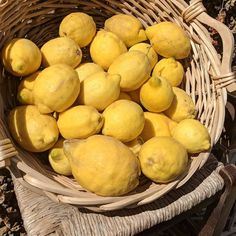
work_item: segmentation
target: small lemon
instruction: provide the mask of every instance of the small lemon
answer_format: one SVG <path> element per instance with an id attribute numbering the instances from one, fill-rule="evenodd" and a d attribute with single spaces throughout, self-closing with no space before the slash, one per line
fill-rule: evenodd
<path id="1" fill-rule="evenodd" d="M 141 104 L 140 97 L 140 88 L 137 89 L 132 91 L 129 91 L 128 93 L 131 98 L 131 100 L 139 104 Z"/>
<path id="2" fill-rule="evenodd" d="M 34 104 L 33 89 L 34 84 L 35 80 L 39 74 L 41 72 L 39 71 L 38 71 L 22 79 L 18 87 L 17 98 L 20 103 L 25 105 L 29 104 Z"/>
<path id="3" fill-rule="evenodd" d="M 136 50 L 140 51 L 147 55 L 148 58 L 151 65 L 151 68 L 153 68 L 156 64 L 158 60 L 158 56 L 157 54 L 151 45 L 146 43 L 140 43 L 133 45 L 129 50 L 129 51 Z"/>
<path id="4" fill-rule="evenodd" d="M 35 152 L 42 152 L 47 150 L 53 147 L 53 145 L 57 142 L 59 134 L 56 121 L 51 115 L 40 114 L 36 106 L 30 105 L 25 106 L 18 106 L 11 110 L 9 116 L 9 128 L 12 135 L 19 145 L 28 151 Z"/>
<path id="5" fill-rule="evenodd" d="M 138 158 L 133 154 L 131 150 L 122 143 L 114 138 L 102 135 L 94 135 L 84 140 L 78 140 L 64 142 L 64 150 L 70 160 L 73 175 L 80 185 L 86 189 L 98 195 L 105 196 L 119 196 L 128 193 L 137 187 L 139 183 L 140 168 Z"/>
<path id="6" fill-rule="evenodd" d="M 142 108 L 137 104 L 131 101 L 127 100 L 118 100 L 110 105 L 104 110 L 103 114 L 105 121 L 104 120 L 104 125 L 102 130 L 102 134 L 114 137 L 124 142 L 128 142 L 138 137 L 142 131 L 144 126 L 145 119 L 144 118 L 144 114 Z"/>
<path id="7" fill-rule="evenodd" d="M 63 149 L 63 145 L 64 139 L 62 138 L 60 138 L 54 146 L 50 149 L 48 157 L 49 161 L 50 164 L 54 171 L 59 174 L 68 176 L 72 175 L 71 165 L 70 164 L 69 160 L 65 154 Z"/>
<path id="8" fill-rule="evenodd" d="M 151 72 L 151 66 L 148 57 L 143 53 L 139 51 L 130 51 L 128 52 L 123 54 L 118 57 L 111 65 L 108 70 L 108 73 L 113 74 L 119 74 L 121 77 L 120 88 L 121 86 L 121 91 L 130 91 L 138 89 L 149 77 Z"/>
<path id="9" fill-rule="evenodd" d="M 78 44 L 73 40 L 67 37 L 57 37 L 59 38 L 55 38 L 48 41 L 43 45 L 41 49 L 42 55 L 42 63 L 44 67 L 47 67 L 51 65 L 58 64 L 66 64 L 74 68 L 78 66 L 80 63 L 82 59 L 82 52 Z"/>
<path id="10" fill-rule="evenodd" d="M 59 30 L 59 35 L 62 36 L 66 36 L 74 40 L 80 47 L 84 47 L 88 45 L 92 40 L 96 33 L 96 25 L 92 17 L 84 13 L 80 12 L 73 12 L 63 18 L 62 22 L 60 23 Z"/>
<path id="11" fill-rule="evenodd" d="M 139 158 L 141 166 L 141 169 L 144 175 L 152 180 L 157 183 L 166 183 L 170 182 L 174 180 L 186 171 L 188 162 L 188 157 L 186 149 L 177 141 L 171 137 L 154 137 L 149 140 L 143 144 L 139 153 Z"/>
<path id="12" fill-rule="evenodd" d="M 144 128 L 140 136 L 141 136 L 144 141 L 146 141 L 152 138 L 152 137 L 161 136 L 171 136 L 171 131 L 172 127 L 170 127 L 170 123 L 172 126 L 172 122 L 175 123 L 175 122 L 171 120 L 166 116 L 162 113 L 156 113 L 148 112 L 144 112 L 145 122 Z"/>
<path id="13" fill-rule="evenodd" d="M 173 87 L 174 97 L 173 101 L 171 105 L 165 112 L 166 115 L 173 120 L 177 122 L 179 122 L 182 120 L 189 118 L 195 118 L 197 112 L 194 104 L 190 96 L 183 90 L 179 88 L 175 87 Z"/>
<path id="14" fill-rule="evenodd" d="M 33 94 L 35 103 L 38 107 L 39 111 L 42 113 L 50 113 L 54 111 L 58 112 L 62 112 L 68 108 L 73 104 L 77 97 L 79 93 L 80 89 L 80 83 L 77 72 L 71 67 L 65 64 L 57 64 L 46 68 L 38 75 L 35 81 L 33 90 Z"/>
<path id="15" fill-rule="evenodd" d="M 131 100 L 131 98 L 129 94 L 124 92 L 120 92 L 120 94 L 118 100 L 126 99 L 127 100 Z"/>
<path id="16" fill-rule="evenodd" d="M 160 76 L 166 79 L 170 82 L 171 85 L 176 87 L 180 85 L 183 79 L 184 75 L 184 69 L 181 63 L 177 61 L 173 58 L 165 58 L 161 60 L 160 60 L 153 69 L 152 76 Z"/>
<path id="17" fill-rule="evenodd" d="M 164 57 L 173 57 L 177 59 L 183 59 L 189 56 L 191 48 L 190 40 L 186 33 L 185 32 L 181 27 L 174 23 L 165 21 L 167 22 L 163 22 L 147 27 L 146 31 L 145 31 L 147 36 L 155 50 L 158 54 Z"/>
<path id="18" fill-rule="evenodd" d="M 110 31 L 116 34 L 127 46 L 128 47 L 130 47 L 137 43 L 147 40 L 147 38 L 143 29 L 143 27 L 140 21 L 135 17 L 130 15 L 122 14 L 117 14 L 107 19 L 104 26 L 105 30 Z"/>
<path id="19" fill-rule="evenodd" d="M 174 96 L 174 94 L 171 86 L 169 82 L 165 79 L 161 77 L 152 77 L 141 87 L 140 92 L 140 100 L 142 104 L 148 111 L 155 112 L 160 112 L 164 111 L 169 108 L 173 100 Z"/>
<path id="20" fill-rule="evenodd" d="M 114 60 L 120 55 L 128 51 L 123 41 L 114 34 L 110 32 L 104 31 L 106 30 L 102 30 L 97 33 L 97 34 L 93 40 L 90 47 L 90 54 L 93 61 L 99 65 L 104 69 L 107 70 Z"/>
<path id="21" fill-rule="evenodd" d="M 179 122 L 173 130 L 172 135 L 177 141 L 178 141 L 186 148 L 189 153 L 199 153 L 203 151 L 207 151 L 210 147 L 211 145 L 211 141 L 210 136 L 206 127 L 197 120 L 193 119 L 186 119 Z"/>
<path id="22" fill-rule="evenodd" d="M 69 109 L 59 114 L 59 117 L 57 122 L 59 130 L 61 134 L 65 139 L 82 138 L 86 138 L 90 136 L 99 132 L 102 127 L 104 121 L 102 115 L 93 107 L 92 106 L 80 105 L 81 106 L 76 106 Z"/>
<path id="23" fill-rule="evenodd" d="M 7 71 L 16 76 L 25 76 L 29 75 L 34 72 L 35 72 L 39 69 L 41 62 L 42 56 L 40 51 L 36 44 L 35 44 L 31 41 L 29 39 L 21 38 L 14 38 L 9 42 L 5 45 L 2 51 L 2 58 L 3 64 Z"/>
<path id="24" fill-rule="evenodd" d="M 99 72 L 103 71 L 103 68 L 100 66 L 94 63 L 90 63 L 92 62 L 88 63 L 84 63 L 80 65 L 78 66 L 80 67 L 75 68 L 75 69 L 78 74 L 80 81 L 81 82 L 91 75 L 97 72 Z"/>
<path id="25" fill-rule="evenodd" d="M 138 156 L 140 150 L 142 145 L 143 145 L 144 141 L 140 136 L 135 139 L 129 142 L 123 143 L 128 147 L 129 147 L 130 150 L 137 156 Z"/>
<path id="26" fill-rule="evenodd" d="M 101 111 L 103 110 L 109 105 L 113 102 L 118 99 L 120 92 L 120 75 L 114 74 L 116 75 L 111 75 L 105 72 L 98 72 L 94 74 L 93 74 L 81 83 L 81 90 L 80 94 L 78 98 L 78 104 L 82 104 L 89 105 L 94 107 L 98 110 Z"/>

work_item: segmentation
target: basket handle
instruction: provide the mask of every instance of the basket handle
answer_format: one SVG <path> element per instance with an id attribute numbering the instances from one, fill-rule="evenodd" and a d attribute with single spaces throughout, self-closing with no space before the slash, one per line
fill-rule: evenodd
<path id="1" fill-rule="evenodd" d="M 185 8 L 182 14 L 186 22 L 189 22 L 195 19 L 204 24 L 206 24 L 211 27 L 215 29 L 219 34 L 222 40 L 223 46 L 223 55 L 219 69 L 220 70 L 220 74 L 216 76 L 212 78 L 217 81 L 220 87 L 226 87 L 229 92 L 236 91 L 236 77 L 234 72 L 232 72 L 232 61 L 234 46 L 234 38 L 232 33 L 228 27 L 224 24 L 213 18 L 206 13 L 206 9 L 203 5 L 202 0 L 191 0 L 189 6 Z"/>

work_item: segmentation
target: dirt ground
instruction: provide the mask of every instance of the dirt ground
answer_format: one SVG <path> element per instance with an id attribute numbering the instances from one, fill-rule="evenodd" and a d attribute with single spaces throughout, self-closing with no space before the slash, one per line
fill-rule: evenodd
<path id="1" fill-rule="evenodd" d="M 9 172 L 5 169 L 1 169 L 0 172 L 0 236 L 12 235 L 16 236 L 21 234 L 21 236 L 26 235 L 21 217 L 14 192 L 14 187 Z M 220 21 L 225 23 L 233 32 L 236 40 L 236 0 L 203 0 L 205 6 L 209 14 Z M 218 35 L 214 30 L 210 29 L 213 39 L 213 43 L 220 52 L 221 50 L 221 42 Z M 234 57 L 233 65 L 236 66 L 236 55 Z"/>

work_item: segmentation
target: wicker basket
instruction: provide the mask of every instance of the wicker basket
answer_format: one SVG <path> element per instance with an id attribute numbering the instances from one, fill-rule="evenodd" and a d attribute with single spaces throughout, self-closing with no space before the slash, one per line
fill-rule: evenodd
<path id="1" fill-rule="evenodd" d="M 235 90 L 235 77 L 231 70 L 231 61 L 234 41 L 232 35 L 226 26 L 207 15 L 201 0 L 193 0 L 188 4 L 183 0 L 123 0 L 119 1 L 113 0 L 79 0 L 49 0 L 45 1 L 39 0 L 0 0 L 0 50 L 6 42 L 14 37 L 27 37 L 36 43 L 39 47 L 48 40 L 58 36 L 58 26 L 63 17 L 71 12 L 82 11 L 94 17 L 98 28 L 103 26 L 105 19 L 117 13 L 131 14 L 137 17 L 145 27 L 161 21 L 174 21 L 186 30 L 191 39 L 192 51 L 191 57 L 184 61 L 186 72 L 184 87 L 186 91 L 192 98 L 198 111 L 198 118 L 208 129 L 212 139 L 212 146 L 216 143 L 222 131 L 224 118 L 224 110 L 227 98 L 226 87 L 231 91 Z M 66 203 L 88 208 L 97 211 L 107 211 L 130 207 L 135 207 L 149 203 L 159 198 L 174 188 L 178 188 L 188 181 L 197 169 L 204 165 L 210 153 L 202 153 L 191 159 L 191 164 L 186 174 L 177 180 L 168 184 L 156 184 L 149 181 L 141 181 L 140 185 L 132 192 L 122 197 L 100 197 L 81 188 L 73 179 L 55 174 L 38 158 L 16 145 L 9 132 L 6 120 L 6 116 L 10 109 L 16 105 L 16 93 L 19 80 L 13 77 L 5 71 L 2 65 L 0 65 L 1 74 L 0 79 L 0 167 L 8 166 L 13 174 L 20 180 L 21 184 L 40 194 L 45 195 L 56 202 Z M 204 24 L 217 30 L 222 38 L 223 46 L 223 56 L 221 60 L 211 42 L 210 34 Z"/>

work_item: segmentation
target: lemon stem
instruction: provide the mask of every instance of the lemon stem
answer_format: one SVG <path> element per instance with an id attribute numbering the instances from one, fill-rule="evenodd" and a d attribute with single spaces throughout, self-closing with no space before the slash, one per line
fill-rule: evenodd
<path id="1" fill-rule="evenodd" d="M 150 78 L 149 81 L 150 86 L 155 87 L 162 85 L 161 84 L 161 80 L 158 78 L 160 77 L 154 76 Z"/>

